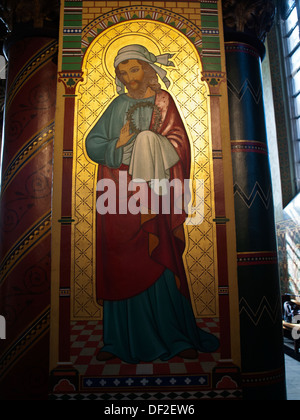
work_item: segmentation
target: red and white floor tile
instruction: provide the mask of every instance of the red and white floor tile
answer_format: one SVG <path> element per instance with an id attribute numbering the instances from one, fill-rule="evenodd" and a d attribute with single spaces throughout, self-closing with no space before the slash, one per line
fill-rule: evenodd
<path id="1" fill-rule="evenodd" d="M 156 360 L 151 363 L 141 363 L 136 365 L 128 364 L 118 359 L 114 359 L 107 362 L 97 362 L 96 357 L 97 353 L 103 344 L 102 340 L 103 330 L 102 322 L 96 321 L 73 321 L 71 324 L 71 361 L 81 376 L 117 376 L 140 375 L 153 376 L 162 375 L 177 375 L 210 373 L 220 358 L 220 353 L 209 354 L 199 353 L 198 360 L 186 360 L 176 357 L 166 362 L 160 360 Z M 219 337 L 219 328 L 218 319 L 204 319 L 197 322 L 200 328 Z"/>

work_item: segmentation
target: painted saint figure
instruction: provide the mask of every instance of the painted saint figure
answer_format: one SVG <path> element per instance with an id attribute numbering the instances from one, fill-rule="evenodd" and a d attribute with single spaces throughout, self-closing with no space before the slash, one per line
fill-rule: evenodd
<path id="1" fill-rule="evenodd" d="M 174 66 L 168 53 L 157 57 L 140 45 L 129 45 L 120 50 L 115 58 L 116 83 L 119 96 L 113 101 L 87 136 L 86 148 L 89 158 L 99 165 L 98 180 L 112 180 L 115 184 L 119 211 L 113 214 L 97 214 L 96 272 L 96 288 L 97 300 L 103 304 L 103 335 L 104 346 L 97 355 L 99 362 L 117 357 L 128 363 L 150 362 L 157 359 L 168 360 L 176 356 L 195 360 L 200 352 L 215 352 L 220 344 L 216 337 L 198 328 L 193 313 L 182 256 L 185 248 L 184 223 L 187 216 L 184 212 L 176 214 L 173 207 L 176 200 L 184 199 L 177 190 L 177 196 L 171 202 L 170 214 L 159 213 L 133 214 L 121 211 L 132 197 L 128 191 L 128 185 L 132 180 L 141 179 L 147 182 L 148 193 L 160 195 L 160 191 L 153 191 L 152 179 L 167 180 L 180 179 L 184 186 L 184 180 L 190 178 L 190 143 L 183 123 L 171 95 L 160 86 L 158 75 L 168 89 L 170 85 L 165 69 L 157 65 Z M 127 174 L 125 181 L 120 185 L 120 171 Z"/>

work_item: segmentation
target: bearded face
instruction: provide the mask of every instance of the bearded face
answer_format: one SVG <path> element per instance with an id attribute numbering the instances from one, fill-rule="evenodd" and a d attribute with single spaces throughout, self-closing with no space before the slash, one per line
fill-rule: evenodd
<path id="1" fill-rule="evenodd" d="M 120 64 L 116 70 L 116 74 L 120 81 L 124 84 L 127 89 L 130 96 L 136 99 L 141 99 L 145 97 L 146 92 L 149 87 L 155 92 L 158 92 L 161 88 L 160 84 L 159 86 L 157 75 L 155 71 L 151 66 L 144 62 L 137 60 L 129 60 Z"/>

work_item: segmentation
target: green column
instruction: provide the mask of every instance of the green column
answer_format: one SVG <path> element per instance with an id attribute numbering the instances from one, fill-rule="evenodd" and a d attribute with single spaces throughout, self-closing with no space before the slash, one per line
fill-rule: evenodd
<path id="1" fill-rule="evenodd" d="M 281 306 L 281 299 L 277 255 L 277 249 L 271 178 L 268 149 L 261 69 L 261 63 L 265 53 L 263 39 L 272 22 L 272 2 L 266 1 L 265 6 L 253 6 L 252 12 L 259 20 L 263 11 L 269 14 L 269 27 L 264 20 L 261 27 L 263 31 L 259 33 L 252 28 L 246 14 L 248 5 L 246 1 L 241 1 L 236 9 L 235 25 L 229 18 L 230 13 L 224 1 L 225 41 L 231 141 L 233 168 L 236 222 L 238 262 L 238 277 L 240 308 L 241 349 L 243 393 L 245 399 L 258 400 L 286 399 Z"/>
<path id="2" fill-rule="evenodd" d="M 282 331 L 281 300 L 279 281 L 272 188 L 268 151 L 261 71 L 261 59 L 264 51 L 263 44 L 250 42 L 244 36 L 242 42 L 238 41 L 238 37 L 229 36 L 225 44 L 227 69 L 230 125 L 233 166 L 238 258 L 238 276 L 240 307 L 241 345 L 243 388 L 245 399 L 285 399 L 285 376 Z"/>

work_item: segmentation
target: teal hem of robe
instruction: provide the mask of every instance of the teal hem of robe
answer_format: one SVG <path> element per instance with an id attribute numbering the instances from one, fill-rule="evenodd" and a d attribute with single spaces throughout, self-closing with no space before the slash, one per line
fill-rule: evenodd
<path id="1" fill-rule="evenodd" d="M 197 326 L 191 304 L 178 290 L 174 275 L 170 270 L 166 270 L 156 283 L 147 290 L 139 295 L 122 301 L 105 301 L 103 326 L 104 330 L 104 346 L 100 352 L 110 352 L 125 362 L 132 364 L 143 362 L 151 362 L 158 359 L 166 361 L 171 359 L 183 351 L 192 348 L 204 353 L 214 353 L 219 347 L 219 341 L 217 337 L 202 330 Z"/>

